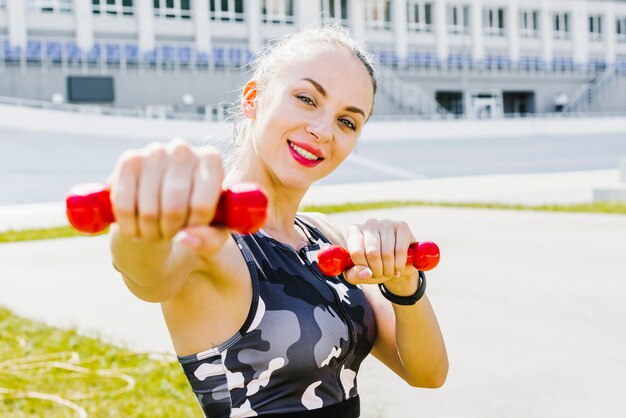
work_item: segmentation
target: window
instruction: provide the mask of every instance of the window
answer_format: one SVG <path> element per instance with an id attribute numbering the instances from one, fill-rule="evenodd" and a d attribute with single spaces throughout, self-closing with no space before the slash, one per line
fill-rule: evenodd
<path id="1" fill-rule="evenodd" d="M 626 16 L 622 16 L 624 17 L 619 17 L 616 22 L 616 38 L 618 42 L 626 42 Z"/>
<path id="2" fill-rule="evenodd" d="M 524 10 L 520 12 L 520 36 L 524 38 L 539 38 L 539 12 L 536 10 Z"/>
<path id="3" fill-rule="evenodd" d="M 602 41 L 602 20 L 603 20 L 601 15 L 589 15 L 589 39 L 595 41 Z"/>
<path id="4" fill-rule="evenodd" d="M 391 0 L 365 0 L 365 11 L 366 27 L 373 29 L 380 29 L 387 30 L 391 29 Z"/>
<path id="5" fill-rule="evenodd" d="M 192 0 L 153 0 L 153 4 L 154 16 L 158 17 L 162 17 L 174 19 L 191 19 L 190 2 Z"/>
<path id="6" fill-rule="evenodd" d="M 483 25 L 484 33 L 488 36 L 502 37 L 505 36 L 504 8 L 483 8 Z"/>
<path id="7" fill-rule="evenodd" d="M 244 21 L 244 0 L 210 0 L 209 5 L 210 19 L 220 21 L 235 21 L 240 22 Z"/>
<path id="8" fill-rule="evenodd" d="M 432 32 L 432 13 L 433 7 L 431 2 L 427 2 L 425 3 L 418 0 L 408 0 L 407 5 L 407 10 L 408 30 L 419 32 Z"/>
<path id="9" fill-rule="evenodd" d="M 554 13 L 553 18 L 553 35 L 554 39 L 569 39 L 569 13 Z"/>
<path id="10" fill-rule="evenodd" d="M 324 23 L 329 23 L 338 22 L 347 27 L 348 15 L 348 0 L 321 0 L 321 9 L 323 13 L 322 18 Z"/>
<path id="11" fill-rule="evenodd" d="M 92 13 L 96 15 L 104 14 L 109 15 L 126 15 L 128 16 L 133 15 L 133 0 L 92 0 Z"/>
<path id="12" fill-rule="evenodd" d="M 293 24 L 294 20 L 293 0 L 262 0 L 262 17 L 264 23 L 283 24 Z"/>
<path id="13" fill-rule="evenodd" d="M 27 7 L 28 12 L 50 13 L 72 13 L 72 0 L 28 0 Z"/>
<path id="14" fill-rule="evenodd" d="M 447 9 L 447 18 L 448 32 L 454 34 L 469 34 L 470 30 L 470 5 L 449 5 Z"/>

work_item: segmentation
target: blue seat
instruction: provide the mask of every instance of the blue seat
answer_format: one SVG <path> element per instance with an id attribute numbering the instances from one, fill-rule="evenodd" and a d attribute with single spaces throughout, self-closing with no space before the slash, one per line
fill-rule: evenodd
<path id="1" fill-rule="evenodd" d="M 62 53 L 61 46 L 60 42 L 48 42 L 46 45 L 46 57 L 54 62 L 60 62 L 62 58 Z"/>
<path id="2" fill-rule="evenodd" d="M 99 62 L 101 56 L 102 48 L 100 44 L 99 43 L 95 43 L 92 47 L 87 53 L 87 60 L 92 63 Z"/>
<path id="3" fill-rule="evenodd" d="M 182 46 L 178 48 L 178 60 L 181 65 L 188 65 L 191 63 L 192 51 L 191 47 Z"/>
<path id="4" fill-rule="evenodd" d="M 9 44 L 8 40 L 4 40 L 2 44 L 2 48 L 3 56 L 6 61 L 19 61 L 21 57 L 21 49 L 18 45 L 14 47 Z"/>
<path id="5" fill-rule="evenodd" d="M 491 69 L 495 67 L 496 65 L 496 57 L 490 54 L 486 55 L 483 61 L 484 65 L 486 68 Z"/>
<path id="6" fill-rule="evenodd" d="M 161 63 L 166 64 L 174 64 L 175 59 L 174 48 L 174 47 L 169 45 L 165 45 L 158 48 L 157 49 L 161 62 Z"/>
<path id="7" fill-rule="evenodd" d="M 607 64 L 606 66 L 606 61 L 605 61 L 601 59 L 593 59 L 588 62 L 588 69 L 592 71 L 602 71 L 606 70 Z"/>
<path id="8" fill-rule="evenodd" d="M 137 45 L 132 44 L 128 44 L 124 46 L 124 57 L 127 64 L 137 64 L 139 61 L 139 49 Z"/>
<path id="9" fill-rule="evenodd" d="M 212 51 L 212 59 L 213 63 L 217 66 L 224 66 L 226 62 L 225 61 L 225 51 L 223 47 L 214 47 Z"/>
<path id="10" fill-rule="evenodd" d="M 446 62 L 449 67 L 456 68 L 462 68 L 465 66 L 470 65 L 470 61 L 467 59 L 470 57 L 460 54 L 452 54 L 447 58 Z"/>
<path id="11" fill-rule="evenodd" d="M 383 65 L 387 65 L 394 66 L 398 64 L 398 58 L 395 52 L 389 51 L 380 51 L 379 53 L 379 57 L 380 61 Z"/>
<path id="12" fill-rule="evenodd" d="M 108 64 L 119 64 L 121 59 L 120 50 L 120 45 L 118 44 L 106 44 L 105 46 L 106 56 L 106 60 Z"/>
<path id="13" fill-rule="evenodd" d="M 208 65 L 209 61 L 208 53 L 200 51 L 197 51 L 195 55 L 195 60 L 197 65 L 204 66 Z"/>
<path id="14" fill-rule="evenodd" d="M 570 71 L 574 69 L 576 67 L 572 58 L 564 58 L 562 61 L 564 70 L 568 70 Z"/>
<path id="15" fill-rule="evenodd" d="M 406 65 L 409 66 L 414 67 L 419 66 L 420 60 L 420 58 L 419 53 L 415 52 L 412 52 L 408 53 L 406 58 L 405 61 Z"/>
<path id="16" fill-rule="evenodd" d="M 510 69 L 512 64 L 510 58 L 507 56 L 498 55 L 496 60 L 499 69 Z"/>
<path id="17" fill-rule="evenodd" d="M 143 62 L 148 64 L 151 65 L 155 65 L 157 61 L 157 54 L 156 50 L 151 50 L 143 53 Z"/>
<path id="18" fill-rule="evenodd" d="M 229 49 L 228 54 L 228 60 L 230 65 L 233 66 L 237 67 L 242 65 L 242 60 L 243 54 L 241 49 L 237 47 L 234 47 Z"/>
<path id="19" fill-rule="evenodd" d="M 41 60 L 41 54 L 42 50 L 40 41 L 32 41 L 32 40 L 27 43 L 26 57 L 28 61 L 36 62 L 40 62 Z"/>
<path id="20" fill-rule="evenodd" d="M 73 42 L 69 41 L 65 43 L 66 51 L 66 55 L 68 60 L 73 61 L 78 61 L 82 59 L 82 53 L 81 49 Z"/>
<path id="21" fill-rule="evenodd" d="M 433 53 L 427 52 L 422 55 L 422 58 L 426 66 L 430 67 L 439 65 L 439 60 L 437 56 Z"/>

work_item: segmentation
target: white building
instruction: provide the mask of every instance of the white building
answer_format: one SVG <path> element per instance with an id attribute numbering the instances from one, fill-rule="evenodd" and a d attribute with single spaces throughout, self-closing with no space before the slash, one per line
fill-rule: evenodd
<path id="1" fill-rule="evenodd" d="M 181 96 L 187 94 L 187 102 L 216 104 L 224 99 L 224 90 L 234 90 L 246 77 L 239 68 L 268 40 L 298 28 L 325 22 L 337 21 L 349 28 L 355 38 L 365 43 L 384 65 L 377 110 L 384 113 L 432 113 L 436 110 L 433 98 L 455 113 L 530 113 L 552 111 L 554 96 L 564 92 L 573 100 L 589 92 L 583 86 L 590 82 L 595 103 L 586 103 L 586 110 L 626 110 L 626 105 L 603 100 L 602 95 L 608 80 L 620 89 L 624 87 L 622 71 L 626 65 L 626 1 L 611 0 L 211 0 L 0 0 L 0 95 L 49 100 L 52 94 L 61 93 L 70 101 L 90 100 L 72 93 L 70 86 L 80 86 L 78 76 L 98 76 L 109 80 L 115 94 L 104 99 L 114 106 L 129 107 L 156 105 L 182 107 Z M 148 86 L 159 83 L 159 93 Z M 603 87 L 592 84 L 603 78 Z"/>

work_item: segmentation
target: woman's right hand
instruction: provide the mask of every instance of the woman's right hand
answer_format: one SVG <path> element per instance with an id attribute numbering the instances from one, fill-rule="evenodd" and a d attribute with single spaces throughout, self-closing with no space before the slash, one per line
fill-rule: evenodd
<path id="1" fill-rule="evenodd" d="M 180 138 L 166 143 L 153 143 L 141 149 L 125 151 L 119 159 L 114 170 L 109 179 L 111 201 L 120 235 L 142 241 L 171 240 L 179 231 L 184 230 L 181 242 L 192 249 L 210 251 L 222 246 L 228 236 L 228 231 L 224 228 L 219 228 L 208 226 L 214 216 L 218 200 L 222 190 L 223 168 L 219 151 L 213 147 L 193 147 Z"/>

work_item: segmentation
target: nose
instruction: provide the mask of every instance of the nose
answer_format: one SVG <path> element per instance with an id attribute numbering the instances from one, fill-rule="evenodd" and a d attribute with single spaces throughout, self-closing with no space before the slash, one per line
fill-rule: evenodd
<path id="1" fill-rule="evenodd" d="M 310 120 L 306 128 L 307 132 L 316 138 L 316 142 L 328 142 L 332 140 L 333 134 L 332 130 L 333 126 L 333 119 L 326 115 L 321 115 L 318 117 Z"/>

